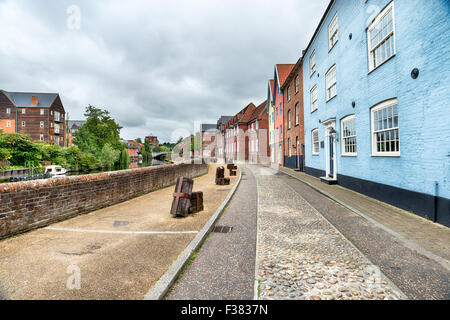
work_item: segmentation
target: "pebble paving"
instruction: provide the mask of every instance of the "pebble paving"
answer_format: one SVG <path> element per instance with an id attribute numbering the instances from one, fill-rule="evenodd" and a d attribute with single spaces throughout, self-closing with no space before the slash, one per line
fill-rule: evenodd
<path id="1" fill-rule="evenodd" d="M 270 169 L 253 166 L 251 169 L 257 180 L 258 192 L 258 239 L 256 269 L 259 286 L 257 296 L 258 300 L 283 300 L 287 299 L 300 300 L 396 300 L 405 298 L 404 294 L 373 264 L 324 218 L 299 195 L 278 177 L 273 174 Z"/>

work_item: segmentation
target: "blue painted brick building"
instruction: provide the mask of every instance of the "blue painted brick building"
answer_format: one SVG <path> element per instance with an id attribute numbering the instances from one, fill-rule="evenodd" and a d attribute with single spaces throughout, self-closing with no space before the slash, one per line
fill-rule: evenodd
<path id="1" fill-rule="evenodd" d="M 330 183 L 337 183 L 446 225 L 450 226 L 450 17 L 450 0 L 362 0 L 358 1 L 332 0 L 324 16 L 304 54 L 304 65 L 303 69 L 306 171 Z"/>

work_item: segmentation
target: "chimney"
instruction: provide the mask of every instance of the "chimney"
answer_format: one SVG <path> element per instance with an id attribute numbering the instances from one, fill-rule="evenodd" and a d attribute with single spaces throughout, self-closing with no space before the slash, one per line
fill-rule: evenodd
<path id="1" fill-rule="evenodd" d="M 33 106 L 37 106 L 38 104 L 38 97 L 35 95 L 33 95 L 31 99 L 31 105 Z"/>

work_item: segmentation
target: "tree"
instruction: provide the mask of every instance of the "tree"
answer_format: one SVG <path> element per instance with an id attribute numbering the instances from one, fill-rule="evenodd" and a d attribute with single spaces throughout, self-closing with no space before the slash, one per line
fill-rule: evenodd
<path id="1" fill-rule="evenodd" d="M 108 143 L 106 143 L 103 147 L 101 151 L 101 153 L 99 157 L 100 164 L 105 168 L 111 169 L 118 160 L 121 152 L 118 150 L 113 148 L 113 146 Z"/>
<path id="2" fill-rule="evenodd" d="M 86 109 L 85 116 L 87 120 L 85 124 L 79 128 L 79 129 L 74 135 L 74 144 L 78 146 L 81 151 L 91 153 L 100 158 L 103 149 L 107 144 L 114 150 L 123 150 L 123 145 L 120 140 L 120 130 L 123 128 L 111 118 L 109 111 L 99 109 L 89 105 Z"/>
<path id="3" fill-rule="evenodd" d="M 119 163 L 119 164 L 120 169 L 128 169 L 130 166 L 130 157 L 128 151 L 125 149 L 123 149 L 120 154 Z"/>
<path id="4" fill-rule="evenodd" d="M 6 133 L 1 135 L 0 136 L 0 149 L 7 149 L 9 152 L 8 158 L 12 165 L 19 166 L 24 166 L 28 162 L 32 162 L 35 166 L 39 166 L 42 158 L 41 150 L 37 144 L 33 143 L 29 135 L 13 133 Z"/>
<path id="5" fill-rule="evenodd" d="M 142 139 L 141 138 L 137 138 L 135 141 L 138 143 L 142 144 Z"/>

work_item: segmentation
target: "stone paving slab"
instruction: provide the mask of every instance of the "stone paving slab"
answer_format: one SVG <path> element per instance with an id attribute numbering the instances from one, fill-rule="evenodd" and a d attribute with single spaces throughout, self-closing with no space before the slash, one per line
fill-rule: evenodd
<path id="1" fill-rule="evenodd" d="M 253 166 L 251 168 L 257 180 L 258 190 L 258 227 L 257 276 L 260 281 L 259 288 L 259 299 L 263 300 L 284 299 L 307 300 L 377 300 L 400 299 L 405 298 L 402 292 L 373 264 L 357 249 L 335 228 L 297 193 L 270 169 Z"/>
<path id="2" fill-rule="evenodd" d="M 218 226 L 229 226 L 233 228 L 231 233 L 224 234 L 220 233 L 212 233 L 200 249 L 195 259 L 183 275 L 173 287 L 167 299 L 172 300 L 249 300 L 253 299 L 254 291 L 256 240 L 257 199 L 256 182 L 251 171 L 243 167 L 243 176 L 240 184 L 234 196 L 216 224 Z"/>
<path id="3" fill-rule="evenodd" d="M 309 175 L 286 168 L 280 168 L 280 170 L 294 176 L 299 179 L 315 186 L 347 204 L 402 236 L 435 255 L 441 257 L 450 263 L 450 228 L 441 225 L 427 220 L 409 212 L 374 199 L 338 185 L 331 186 L 321 183 L 319 179 Z"/>

